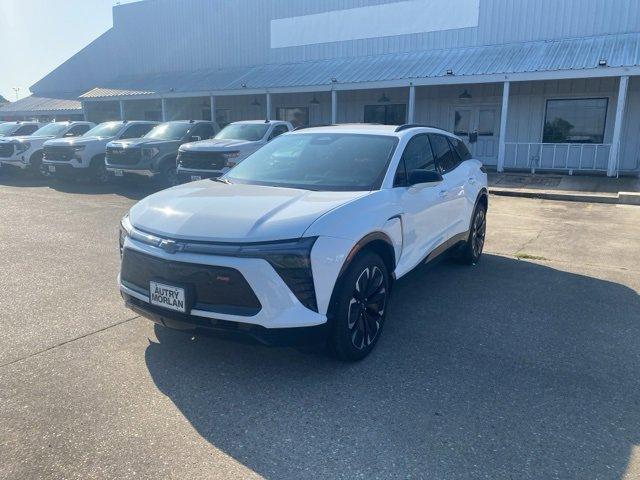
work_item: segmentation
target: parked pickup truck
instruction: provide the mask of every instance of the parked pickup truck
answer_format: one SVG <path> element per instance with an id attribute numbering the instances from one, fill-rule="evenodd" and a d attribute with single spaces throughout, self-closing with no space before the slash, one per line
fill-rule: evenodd
<path id="1" fill-rule="evenodd" d="M 44 143 L 43 171 L 47 174 L 54 177 L 77 178 L 88 178 L 100 183 L 106 183 L 110 178 L 105 167 L 105 152 L 107 143 L 113 140 L 120 139 L 138 138 L 144 135 L 157 125 L 157 122 L 143 121 L 110 121 L 98 125 L 80 137 L 49 140 Z"/>
<path id="2" fill-rule="evenodd" d="M 31 135 L 40 128 L 42 124 L 38 122 L 24 121 L 17 121 L 15 122 L 7 122 L 0 124 L 0 138 Z"/>
<path id="3" fill-rule="evenodd" d="M 45 125 L 30 135 L 0 139 L 0 162 L 3 167 L 9 167 L 18 170 L 30 170 L 35 173 L 39 174 L 42 167 L 43 153 L 43 146 L 46 141 L 56 138 L 69 138 L 81 136 L 95 126 L 93 123 L 84 121 L 65 121 L 61 122 L 53 122 Z"/>
<path id="4" fill-rule="evenodd" d="M 280 121 L 242 121 L 229 124 L 216 135 L 213 139 L 190 143 L 181 146 L 178 153 L 178 175 L 181 181 L 193 181 L 221 176 L 272 139 L 295 128 L 288 122 Z"/>
<path id="5" fill-rule="evenodd" d="M 141 139 L 122 141 L 113 141 L 107 146 L 106 159 L 106 166 L 108 171 L 117 177 L 122 177 L 129 174 L 140 175 L 156 179 L 164 186 L 171 186 L 179 184 L 176 169 L 176 159 L 180 146 L 186 143 L 211 138 L 220 130 L 215 122 L 195 120 L 168 121 L 157 126 Z"/>

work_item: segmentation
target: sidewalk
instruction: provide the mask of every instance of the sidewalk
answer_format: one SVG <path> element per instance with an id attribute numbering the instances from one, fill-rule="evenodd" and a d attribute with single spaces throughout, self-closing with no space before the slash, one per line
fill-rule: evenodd
<path id="1" fill-rule="evenodd" d="M 502 173 L 488 172 L 489 190 L 491 194 L 497 195 L 572 201 L 620 204 L 640 205 L 640 178 L 634 177 L 610 178 L 602 176 L 575 176 L 551 174 Z"/>

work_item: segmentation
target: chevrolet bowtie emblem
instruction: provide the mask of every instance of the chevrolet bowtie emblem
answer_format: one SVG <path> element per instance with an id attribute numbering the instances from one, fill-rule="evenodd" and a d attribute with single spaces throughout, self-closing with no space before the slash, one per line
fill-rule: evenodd
<path id="1" fill-rule="evenodd" d="M 164 239 L 159 242 L 158 246 L 166 252 L 172 254 L 177 252 L 181 249 L 181 245 L 176 242 L 172 240 L 171 240 Z"/>

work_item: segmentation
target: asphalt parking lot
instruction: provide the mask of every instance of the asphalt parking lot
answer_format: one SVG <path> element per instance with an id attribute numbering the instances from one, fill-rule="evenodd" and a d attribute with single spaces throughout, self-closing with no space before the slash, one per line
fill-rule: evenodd
<path id="1" fill-rule="evenodd" d="M 0 184 L 0 479 L 44 478 L 263 478 L 600 479 L 640 479 L 640 207 L 492 197 L 487 244 L 482 263 L 472 268 L 445 261 L 432 268 L 419 268 L 397 284 L 385 331 L 373 355 L 359 364 L 342 364 L 322 355 L 229 343 L 160 329 L 124 308 L 116 287 L 118 221 L 131 204 L 151 190 L 142 184 L 100 188 L 2 177 Z"/>

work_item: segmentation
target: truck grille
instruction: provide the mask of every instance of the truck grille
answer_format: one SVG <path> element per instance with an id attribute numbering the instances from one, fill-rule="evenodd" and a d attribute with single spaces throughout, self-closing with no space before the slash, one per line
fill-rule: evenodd
<path id="1" fill-rule="evenodd" d="M 221 170 L 225 167 L 227 160 L 226 155 L 231 152 L 201 152 L 189 151 L 187 152 L 180 152 L 178 156 L 178 165 L 187 169 L 210 170 L 217 171 Z"/>
<path id="2" fill-rule="evenodd" d="M 106 164 L 111 166 L 118 165 L 135 165 L 140 162 L 142 149 L 138 148 L 107 147 L 106 154 Z"/>
<path id="3" fill-rule="evenodd" d="M 159 281 L 170 285 L 183 286 L 192 290 L 194 298 L 192 308 L 202 310 L 244 316 L 253 316 L 261 310 L 261 304 L 246 280 L 239 271 L 231 268 L 169 261 L 138 252 L 130 249 L 124 249 L 121 270 L 121 281 L 125 286 L 148 296 L 150 281 Z"/>
<path id="4" fill-rule="evenodd" d="M 72 147 L 68 146 L 45 146 L 43 150 L 44 150 L 44 159 L 52 161 L 71 161 L 74 157 L 74 151 Z"/>
<path id="5" fill-rule="evenodd" d="M 5 143 L 0 143 L 0 158 L 8 158 L 12 156 L 14 152 L 14 144 L 12 143 L 7 142 Z"/>

